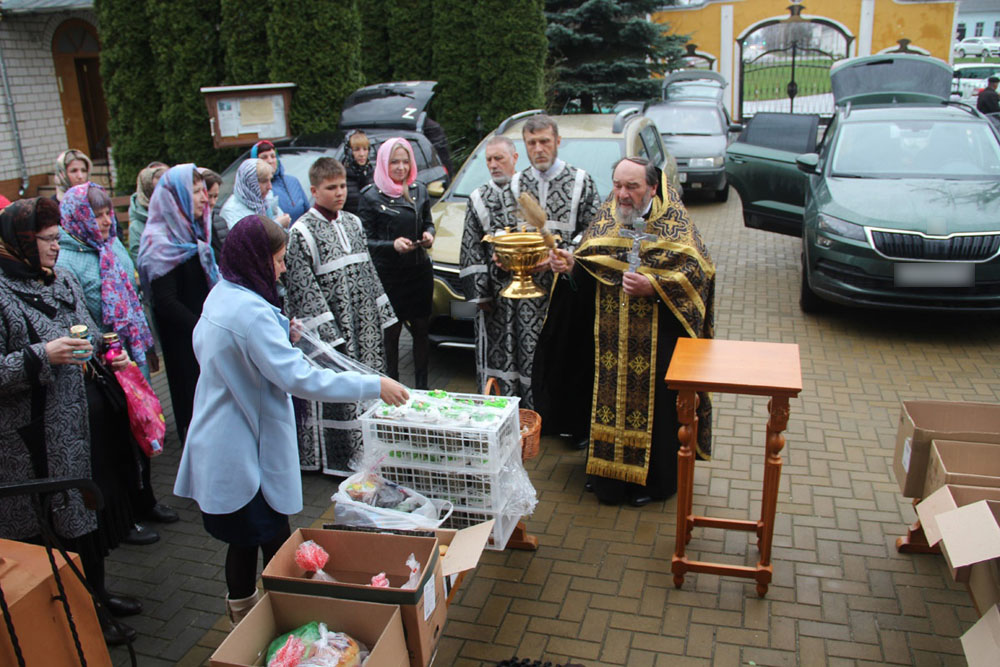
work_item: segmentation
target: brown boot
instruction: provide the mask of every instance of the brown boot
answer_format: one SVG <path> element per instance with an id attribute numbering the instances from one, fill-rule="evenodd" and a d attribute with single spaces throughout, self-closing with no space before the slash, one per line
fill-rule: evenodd
<path id="1" fill-rule="evenodd" d="M 231 628 L 235 628 L 238 623 L 245 617 L 259 600 L 259 591 L 255 590 L 251 596 L 245 598 L 233 600 L 226 596 L 227 613 L 231 623 Z"/>

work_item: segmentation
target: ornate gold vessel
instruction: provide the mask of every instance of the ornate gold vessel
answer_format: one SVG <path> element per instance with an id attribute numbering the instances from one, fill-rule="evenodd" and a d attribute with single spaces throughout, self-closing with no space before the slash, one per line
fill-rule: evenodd
<path id="1" fill-rule="evenodd" d="M 543 297 L 547 293 L 534 282 L 531 271 L 540 262 L 546 258 L 549 250 L 541 233 L 522 231 L 511 232 L 508 227 L 508 233 L 484 236 L 482 241 L 493 244 L 495 254 L 500 264 L 504 269 L 513 272 L 512 282 L 501 291 L 500 295 L 507 298 L 518 299 Z"/>

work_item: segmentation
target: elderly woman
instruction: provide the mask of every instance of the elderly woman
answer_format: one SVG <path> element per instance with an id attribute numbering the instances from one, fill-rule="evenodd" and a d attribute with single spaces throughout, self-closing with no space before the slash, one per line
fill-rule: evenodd
<path id="1" fill-rule="evenodd" d="M 262 550 L 264 566 L 290 534 L 288 516 L 302 511 L 302 491 L 295 423 L 290 393 L 313 401 L 350 402 L 381 397 L 388 403 L 401 404 L 408 394 L 398 383 L 378 376 L 318 369 L 309 363 L 302 352 L 290 345 L 290 322 L 282 313 L 276 282 L 285 270 L 286 233 L 266 217 L 250 216 L 238 222 L 229 233 L 221 258 L 222 279 L 209 296 L 194 332 L 194 346 L 203 370 L 198 382 L 195 413 L 173 491 L 180 496 L 197 500 L 207 533 L 229 545 L 226 559 L 227 609 L 234 624 L 256 603 L 257 553 Z"/>
<path id="2" fill-rule="evenodd" d="M 102 187 L 93 183 L 70 187 L 60 204 L 62 228 L 57 266 L 72 272 L 81 284 L 86 305 L 100 332 L 114 332 L 130 355 L 148 377 L 147 356 L 151 364 L 158 367 L 153 346 L 153 340 L 140 299 L 132 260 L 116 235 L 110 200 Z M 168 506 L 157 503 L 151 485 L 149 460 L 144 456 L 138 456 L 142 477 L 141 489 L 136 488 L 132 496 L 132 503 L 138 517 L 165 523 L 177 521 L 179 516 Z M 158 539 L 157 532 L 137 523 L 123 541 L 132 544 L 150 544 Z"/>
<path id="3" fill-rule="evenodd" d="M 251 150 L 251 158 L 257 158 L 266 161 L 273 171 L 271 195 L 277 199 L 280 210 L 288 214 L 293 223 L 309 209 L 310 203 L 302 185 L 296 177 L 286 172 L 277 155 L 276 150 L 272 142 L 263 140 L 256 143 Z"/>
<path id="4" fill-rule="evenodd" d="M 271 218 L 286 229 L 290 223 L 290 216 L 282 212 L 275 197 L 268 201 L 273 173 L 273 168 L 263 160 L 257 159 L 247 159 L 238 168 L 232 196 L 228 198 L 219 212 L 230 230 L 239 220 L 251 215 L 259 215 Z"/>
<path id="5" fill-rule="evenodd" d="M 217 264 L 210 245 L 211 231 L 204 179 L 192 163 L 174 166 L 164 175 L 150 200 L 149 215 L 140 246 L 138 267 L 143 290 L 149 296 L 162 350 L 169 383 L 171 399 L 179 436 L 183 442 L 190 421 L 198 375 L 198 366 L 191 344 L 191 336 L 206 297 L 218 278 Z"/>
<path id="6" fill-rule="evenodd" d="M 70 149 L 59 154 L 56 160 L 55 168 L 56 186 L 56 193 L 54 197 L 57 202 L 61 201 L 65 192 L 71 187 L 85 183 L 89 181 L 89 175 L 92 170 L 92 163 L 89 157 L 80 150 Z"/>
<path id="7" fill-rule="evenodd" d="M 129 218 L 128 241 L 128 250 L 133 263 L 137 261 L 139 246 L 148 215 L 149 199 L 161 177 L 166 173 L 168 166 L 161 162 L 150 162 L 137 176 L 135 192 L 131 195 L 128 213 Z"/>
<path id="8" fill-rule="evenodd" d="M 395 137 L 384 142 L 379 149 L 374 176 L 374 185 L 362 192 L 358 215 L 362 221 L 370 254 L 399 322 L 384 330 L 387 374 L 398 380 L 398 344 L 402 323 L 406 323 L 412 337 L 416 388 L 427 388 L 429 347 L 428 329 L 432 303 L 433 283 L 432 264 L 426 251 L 434 242 L 434 228 L 427 191 L 424 185 L 416 181 L 417 169 L 412 147 L 404 138 Z"/>
<path id="9" fill-rule="evenodd" d="M 94 351 L 89 340 L 69 337 L 70 326 L 83 324 L 92 332 L 100 331 L 87 309 L 80 286 L 72 273 L 55 269 L 60 237 L 58 206 L 49 198 L 32 198 L 15 202 L 0 212 L 0 444 L 0 483 L 16 483 L 39 478 L 91 478 L 102 492 L 105 507 L 99 513 L 86 509 L 79 491 L 68 492 L 65 503 L 53 507 L 46 521 L 51 524 L 66 549 L 79 553 L 85 574 L 103 605 L 98 609 L 107 642 L 120 644 L 136 633 L 130 627 L 114 628 L 105 610 L 119 616 L 141 612 L 140 601 L 109 593 L 105 588 L 104 557 L 130 529 L 133 519 L 125 483 L 135 478 L 132 454 L 128 447 L 128 419 L 122 401 L 112 401 L 91 358 Z M 42 533 L 28 497 L 0 498 L 0 538 L 36 541 Z M 130 363 L 124 352 L 111 362 L 115 369 Z"/>
<path id="10" fill-rule="evenodd" d="M 346 171 L 347 197 L 343 210 L 356 215 L 360 204 L 360 194 L 362 190 L 373 182 L 374 167 L 370 160 L 370 140 L 364 132 L 359 130 L 351 133 L 348 139 L 343 161 Z"/>

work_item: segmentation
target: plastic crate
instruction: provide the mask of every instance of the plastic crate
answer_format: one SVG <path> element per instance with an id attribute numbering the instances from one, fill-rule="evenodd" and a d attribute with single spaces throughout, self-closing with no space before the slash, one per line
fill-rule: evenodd
<path id="1" fill-rule="evenodd" d="M 473 526 L 492 519 L 495 521 L 490 540 L 486 548 L 498 551 L 504 550 L 517 524 L 520 520 L 521 516 L 493 512 L 464 510 L 456 509 L 442 527 L 459 530 Z"/>
<path id="2" fill-rule="evenodd" d="M 382 454 L 400 464 L 430 465 L 456 468 L 498 471 L 512 451 L 520 452 L 521 442 L 518 397 L 506 397 L 509 401 L 507 407 L 502 410 L 500 419 L 489 427 L 460 427 L 421 423 L 398 419 L 387 419 L 376 416 L 382 404 L 377 404 L 365 412 L 360 418 L 366 455 L 371 453 Z M 451 397 L 468 401 L 475 405 L 481 405 L 491 398 L 476 394 L 456 394 Z"/>
<path id="3" fill-rule="evenodd" d="M 506 459 L 497 470 L 478 470 L 466 467 L 461 468 L 400 462 L 395 459 L 387 458 L 380 465 L 379 472 L 385 478 L 431 498 L 450 501 L 457 508 L 498 512 L 502 510 L 511 496 L 511 490 L 502 480 L 505 464 L 518 452 L 511 452 Z"/>

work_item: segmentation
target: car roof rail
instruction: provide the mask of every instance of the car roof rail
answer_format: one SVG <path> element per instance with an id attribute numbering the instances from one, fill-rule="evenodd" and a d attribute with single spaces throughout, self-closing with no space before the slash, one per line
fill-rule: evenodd
<path id="1" fill-rule="evenodd" d="M 500 123 L 495 132 L 498 135 L 503 134 L 510 125 L 517 121 L 530 116 L 544 114 L 546 110 L 542 109 L 532 109 L 511 115 Z"/>
<path id="2" fill-rule="evenodd" d="M 845 119 L 849 118 L 851 113 L 852 108 L 852 104 L 851 101 L 848 101 L 845 106 L 843 117 Z"/>
<path id="3" fill-rule="evenodd" d="M 617 134 L 622 132 L 626 123 L 630 116 L 639 114 L 640 109 L 634 107 L 632 108 L 624 109 L 615 116 L 612 127 L 612 132 Z"/>
<path id="4" fill-rule="evenodd" d="M 964 110 L 971 115 L 978 117 L 982 115 L 977 109 L 968 103 L 956 100 L 943 100 L 942 104 L 946 106 L 953 106 Z"/>

